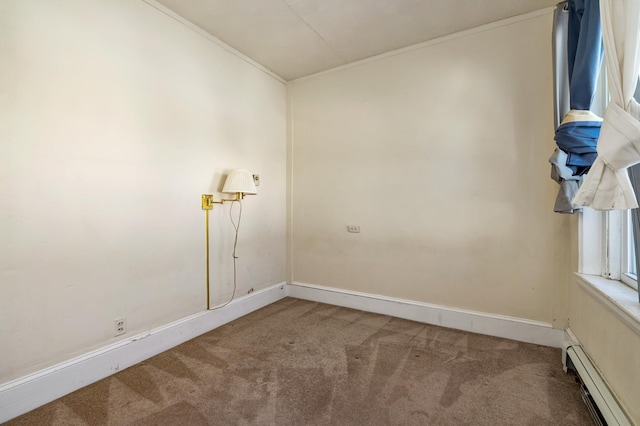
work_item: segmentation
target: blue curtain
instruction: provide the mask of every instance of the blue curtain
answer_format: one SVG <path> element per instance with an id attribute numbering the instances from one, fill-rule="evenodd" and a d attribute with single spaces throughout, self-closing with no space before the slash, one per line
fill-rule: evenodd
<path id="1" fill-rule="evenodd" d="M 596 146 L 600 130 L 601 122 L 584 115 L 580 116 L 580 112 L 590 111 L 595 93 L 596 85 L 603 54 L 602 36 L 600 20 L 599 0 L 568 0 L 568 22 L 567 45 L 568 73 L 570 89 L 570 111 L 556 130 L 555 140 L 559 148 L 567 154 L 566 166 L 571 170 L 574 176 L 580 176 L 587 172 L 597 156 Z"/>

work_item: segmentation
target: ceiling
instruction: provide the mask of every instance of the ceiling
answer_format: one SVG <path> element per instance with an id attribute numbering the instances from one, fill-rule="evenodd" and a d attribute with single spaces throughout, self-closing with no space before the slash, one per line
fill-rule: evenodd
<path id="1" fill-rule="evenodd" d="M 244 54 L 286 80 L 291 80 L 393 50 L 502 19 L 555 5 L 560 0 L 156 0 L 156 1 Z"/>

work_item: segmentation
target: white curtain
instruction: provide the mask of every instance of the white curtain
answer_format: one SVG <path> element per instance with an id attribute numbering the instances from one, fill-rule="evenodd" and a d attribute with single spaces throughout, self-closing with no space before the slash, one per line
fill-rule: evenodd
<path id="1" fill-rule="evenodd" d="M 619 210 L 639 207 L 627 172 L 627 168 L 640 162 L 640 107 L 633 97 L 638 79 L 640 64 L 640 0 L 601 0 L 600 5 L 603 39 L 611 100 L 605 112 L 597 149 L 598 156 L 587 175 L 574 200 L 575 204 L 601 210 Z"/>

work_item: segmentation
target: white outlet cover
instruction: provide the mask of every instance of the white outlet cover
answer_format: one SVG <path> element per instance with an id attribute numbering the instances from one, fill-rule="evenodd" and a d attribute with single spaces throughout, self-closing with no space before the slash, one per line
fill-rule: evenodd
<path id="1" fill-rule="evenodd" d="M 126 319 L 124 318 L 118 318 L 114 320 L 114 336 L 118 336 L 126 333 Z"/>

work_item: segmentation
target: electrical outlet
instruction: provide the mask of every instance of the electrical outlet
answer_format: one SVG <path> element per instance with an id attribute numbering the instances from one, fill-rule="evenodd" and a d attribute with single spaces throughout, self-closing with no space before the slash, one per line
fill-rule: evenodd
<path id="1" fill-rule="evenodd" d="M 347 225 L 347 231 L 350 233 L 360 233 L 360 226 L 356 225 Z"/>
<path id="2" fill-rule="evenodd" d="M 260 176 L 257 174 L 253 174 L 253 178 L 255 186 L 260 186 Z"/>
<path id="3" fill-rule="evenodd" d="M 114 336 L 118 336 L 126 333 L 126 319 L 124 318 L 118 318 L 114 320 Z"/>

